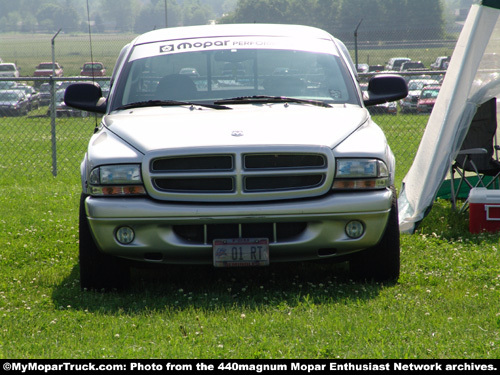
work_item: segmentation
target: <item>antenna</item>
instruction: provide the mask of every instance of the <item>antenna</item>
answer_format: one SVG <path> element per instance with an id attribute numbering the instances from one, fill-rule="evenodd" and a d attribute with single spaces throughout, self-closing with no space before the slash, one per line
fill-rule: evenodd
<path id="1" fill-rule="evenodd" d="M 91 68 L 93 83 L 94 81 L 94 68 L 93 61 L 94 63 L 93 57 L 92 38 L 90 20 L 89 1 L 90 0 L 87 0 L 87 9 L 88 29 L 89 36 L 90 50 L 90 54 L 92 66 Z"/>
<path id="2" fill-rule="evenodd" d="M 92 37 L 90 20 L 89 1 L 90 0 L 87 0 L 87 9 L 88 29 L 89 36 L 90 50 L 91 66 L 92 82 L 95 83 L 94 66 L 93 52 L 92 41 Z M 95 124 L 94 133 L 98 130 L 98 126 L 97 113 L 94 114 Z"/>

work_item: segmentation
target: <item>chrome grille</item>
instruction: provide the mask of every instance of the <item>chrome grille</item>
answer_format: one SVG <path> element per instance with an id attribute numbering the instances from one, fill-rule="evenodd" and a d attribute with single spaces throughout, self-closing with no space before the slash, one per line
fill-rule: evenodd
<path id="1" fill-rule="evenodd" d="M 276 147 L 271 153 L 259 147 L 228 147 L 223 151 L 219 148 L 213 150 L 208 148 L 190 150 L 178 149 L 169 154 L 165 151 L 161 152 L 153 152 L 147 155 L 143 164 L 143 171 L 147 190 L 152 197 L 163 200 L 208 202 L 217 201 L 247 201 L 289 199 L 316 196 L 324 193 L 329 190 L 333 179 L 333 155 L 330 149 L 325 147 L 297 146 Z"/>

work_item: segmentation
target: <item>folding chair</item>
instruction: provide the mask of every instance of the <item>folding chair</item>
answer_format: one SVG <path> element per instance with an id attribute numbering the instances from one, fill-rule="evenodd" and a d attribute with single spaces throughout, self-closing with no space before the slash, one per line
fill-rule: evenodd
<path id="1" fill-rule="evenodd" d="M 498 189 L 498 179 L 500 175 L 500 163 L 498 160 L 498 151 L 500 148 L 497 144 L 496 139 L 497 122 L 496 115 L 496 97 L 480 105 L 475 115 L 460 150 L 451 167 L 451 196 L 452 208 L 456 210 L 456 201 L 461 188 L 464 183 L 471 189 L 475 187 L 483 187 L 488 188 L 496 182 L 496 186 Z M 454 178 L 455 172 L 459 174 L 460 180 L 456 189 Z M 468 206 L 468 198 L 467 198 L 460 211 L 465 211 Z M 486 175 L 492 179 L 485 179 Z"/>

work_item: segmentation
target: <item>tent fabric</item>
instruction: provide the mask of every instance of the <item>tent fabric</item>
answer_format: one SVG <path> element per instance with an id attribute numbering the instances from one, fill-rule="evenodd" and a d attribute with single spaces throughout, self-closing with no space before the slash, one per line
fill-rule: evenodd
<path id="1" fill-rule="evenodd" d="M 484 2 L 472 6 L 456 45 L 440 92 L 428 122 L 413 164 L 404 179 L 398 202 L 400 232 L 412 234 L 432 207 L 438 191 L 460 149 L 478 107 L 487 100 L 500 96 L 500 26 L 499 22 L 500 7 L 485 6 Z M 489 3 L 500 5 L 500 0 L 490 0 Z"/>

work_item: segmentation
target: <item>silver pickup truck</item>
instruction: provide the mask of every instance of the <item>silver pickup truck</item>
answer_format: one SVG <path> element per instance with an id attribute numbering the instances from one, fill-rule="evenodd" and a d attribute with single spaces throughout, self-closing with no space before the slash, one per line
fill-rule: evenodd
<path id="1" fill-rule="evenodd" d="M 400 253 L 397 201 L 394 186 L 395 160 L 382 131 L 372 120 L 366 107 L 403 98 L 408 93 L 404 79 L 396 75 L 380 75 L 372 78 L 365 93 L 361 93 L 352 61 L 344 44 L 324 31 L 306 26 L 249 24 L 183 27 L 157 30 L 139 36 L 121 50 L 113 73 L 109 95 L 104 97 L 97 83 L 76 83 L 66 89 L 65 104 L 79 109 L 103 114 L 101 123 L 91 139 L 81 167 L 82 189 L 80 216 L 80 275 L 82 289 L 118 288 L 128 284 L 130 261 L 177 264 L 205 264 L 217 267 L 260 267 L 275 262 L 348 259 L 353 277 L 374 280 L 395 280 L 399 277 Z"/>

